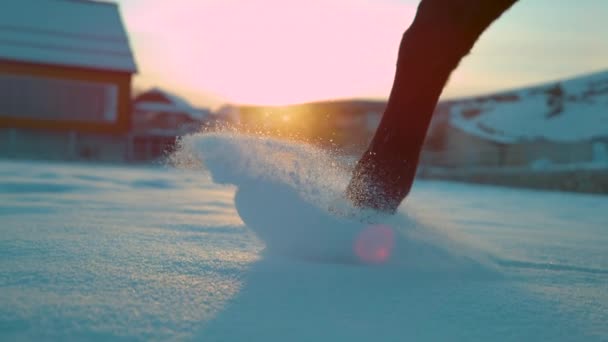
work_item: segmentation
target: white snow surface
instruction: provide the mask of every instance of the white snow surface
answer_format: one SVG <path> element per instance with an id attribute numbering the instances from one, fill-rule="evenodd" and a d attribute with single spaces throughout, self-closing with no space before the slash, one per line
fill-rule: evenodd
<path id="1" fill-rule="evenodd" d="M 210 341 L 378 341 L 430 340 L 503 341 L 600 341 L 608 339 L 608 215 L 608 197 L 425 181 L 417 181 L 410 197 L 394 217 L 354 212 L 339 195 L 349 174 L 332 155 L 309 147 L 262 138 L 206 134 L 186 138 L 176 159 L 191 167 L 185 171 L 164 167 L 127 167 L 65 163 L 0 161 L 0 340 L 187 340 Z M 370 225 L 389 225 L 395 236 L 391 257 L 383 263 L 366 263 L 356 256 L 352 245 Z M 200 158 L 213 177 L 197 166 Z"/>
<path id="2" fill-rule="evenodd" d="M 493 95 L 460 101 L 450 109 L 450 122 L 453 126 L 471 134 L 490 140 L 505 143 L 512 143 L 524 140 L 542 139 L 551 141 L 564 142 L 584 141 L 596 138 L 608 139 L 608 70 L 560 82 L 553 82 L 545 85 Z M 561 87 L 563 94 L 561 98 L 552 100 L 547 92 L 557 85 Z M 517 101 L 501 101 L 496 99 L 507 95 L 518 96 Z M 558 102 L 562 104 L 559 113 L 551 114 Z M 479 115 L 467 117 L 465 113 L 472 111 L 480 111 Z"/>

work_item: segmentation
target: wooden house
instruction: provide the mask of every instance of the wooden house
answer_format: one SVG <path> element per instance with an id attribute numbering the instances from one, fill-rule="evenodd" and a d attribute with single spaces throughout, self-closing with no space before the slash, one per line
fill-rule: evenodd
<path id="1" fill-rule="evenodd" d="M 136 96 L 133 101 L 133 126 L 130 141 L 131 150 L 129 154 L 131 160 L 142 161 L 160 158 L 174 150 L 177 137 L 200 131 L 204 125 L 210 121 L 210 111 L 206 109 L 195 108 L 188 101 L 177 95 L 159 88 L 153 88 Z"/>
<path id="2" fill-rule="evenodd" d="M 0 137 L 8 151 L 2 154 L 19 154 L 19 150 L 29 150 L 34 158 L 37 153 L 44 157 L 49 153 L 63 159 L 87 155 L 92 150 L 118 143 L 131 127 L 131 78 L 137 69 L 124 25 L 117 5 L 113 3 L 82 0 L 3 0 L 0 16 Z M 99 146 L 77 146 L 87 141 L 95 140 L 94 136 L 111 143 L 101 142 Z M 45 145 L 58 149 L 53 152 L 45 151 Z"/>

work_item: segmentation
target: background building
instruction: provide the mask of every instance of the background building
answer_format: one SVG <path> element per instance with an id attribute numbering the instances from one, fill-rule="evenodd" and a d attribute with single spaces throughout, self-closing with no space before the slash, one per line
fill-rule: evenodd
<path id="1" fill-rule="evenodd" d="M 187 101 L 179 96 L 158 88 L 154 88 L 140 94 L 133 99 L 133 125 L 130 137 L 131 160 L 140 161 L 159 158 L 173 150 L 177 137 L 198 131 L 210 121 L 210 111 L 206 109 L 199 109 L 194 107 Z"/>
<path id="2" fill-rule="evenodd" d="M 0 154 L 5 156 L 56 159 L 80 159 L 123 160 L 129 158 L 126 154 L 127 135 L 131 127 L 131 75 L 137 71 L 135 61 L 117 5 L 112 3 L 80 0 L 3 0 L 0 21 Z"/>

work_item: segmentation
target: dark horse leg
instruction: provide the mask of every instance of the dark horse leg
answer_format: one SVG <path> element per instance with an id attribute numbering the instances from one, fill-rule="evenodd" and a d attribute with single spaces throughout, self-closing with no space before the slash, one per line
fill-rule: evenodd
<path id="1" fill-rule="evenodd" d="M 517 0 L 422 0 L 419 5 L 415 19 L 404 35 L 400 47 L 393 87 L 381 122 L 369 147 L 357 164 L 347 190 L 348 197 L 359 207 L 379 210 L 393 213 L 409 192 L 414 179 L 420 153 L 435 106 L 451 72 L 456 68 L 462 58 L 467 55 L 479 37 L 487 27 Z"/>

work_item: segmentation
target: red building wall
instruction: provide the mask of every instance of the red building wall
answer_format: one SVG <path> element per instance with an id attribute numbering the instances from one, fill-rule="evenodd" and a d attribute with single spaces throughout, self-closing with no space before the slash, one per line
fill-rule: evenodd
<path id="1" fill-rule="evenodd" d="M 55 120 L 49 117 L 44 119 L 27 117 L 11 116 L 4 112 L 0 106 L 0 127 L 7 128 L 23 128 L 74 131 L 91 133 L 114 134 L 127 133 L 131 126 L 131 73 L 117 72 L 49 65 L 33 64 L 0 60 L 0 75 L 41 77 L 49 79 L 105 83 L 114 85 L 118 88 L 116 120 L 109 122 L 96 122 L 76 119 L 64 120 Z M 0 96 L 10 96 L 7 94 L 0 94 Z M 37 101 L 35 97 L 30 101 Z"/>

